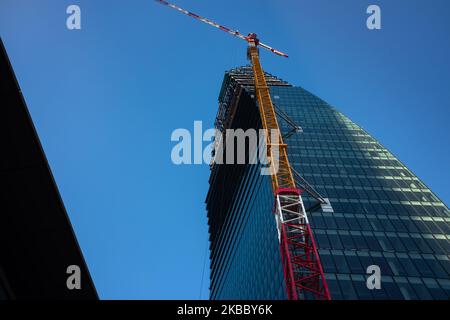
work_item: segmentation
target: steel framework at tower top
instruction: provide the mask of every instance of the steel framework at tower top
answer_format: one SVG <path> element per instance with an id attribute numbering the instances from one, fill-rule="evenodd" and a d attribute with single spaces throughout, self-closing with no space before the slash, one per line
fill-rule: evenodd
<path id="1" fill-rule="evenodd" d="M 303 191 L 308 191 L 308 188 L 298 187 L 295 178 L 295 172 L 291 166 L 288 157 L 287 146 L 284 142 L 277 119 L 277 113 L 271 100 L 269 89 L 264 72 L 260 63 L 258 46 L 281 56 L 288 57 L 288 55 L 261 42 L 255 33 L 251 33 L 246 36 L 237 31 L 228 28 L 163 0 L 154 0 L 180 12 L 244 40 L 248 43 L 247 56 L 252 65 L 255 91 L 263 128 L 265 132 L 267 158 L 270 170 L 275 203 L 275 214 L 280 244 L 280 249 L 288 299 L 295 300 L 313 297 L 317 299 L 330 300 L 330 295 L 317 249 L 301 195 Z"/>

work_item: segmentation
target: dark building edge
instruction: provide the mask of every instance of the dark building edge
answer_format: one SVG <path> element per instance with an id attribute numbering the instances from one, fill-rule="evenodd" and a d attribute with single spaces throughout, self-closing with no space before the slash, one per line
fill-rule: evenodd
<path id="1" fill-rule="evenodd" d="M 0 37 L 0 147 L 2 156 L 0 160 L 0 299 L 53 299 L 64 300 L 69 299 L 98 300 L 97 293 L 50 168 L 4 46 Z M 78 265 L 81 272 L 81 290 L 68 290 L 66 283 L 69 276 L 66 272 L 68 265 Z"/>

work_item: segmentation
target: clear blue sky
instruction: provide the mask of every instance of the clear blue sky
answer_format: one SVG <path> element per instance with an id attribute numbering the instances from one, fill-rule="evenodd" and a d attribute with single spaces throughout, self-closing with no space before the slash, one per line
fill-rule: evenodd
<path id="1" fill-rule="evenodd" d="M 217 99 L 224 71 L 232 67 L 245 64 L 245 43 L 150 0 L 116 1 L 61 0 L 47 1 L 1 0 L 0 5 L 0 32 L 5 44 L 97 289 L 102 298 L 191 298 L 207 298 L 208 272 L 201 288 L 207 230 L 204 201 L 208 187 L 208 165 L 176 166 L 171 163 L 171 132 L 178 127 L 192 129 L 194 120 L 202 120 L 205 127 L 211 127 L 217 110 Z M 263 41 L 289 54 L 289 60 L 264 52 L 261 60 L 266 70 L 311 91 L 336 107 L 377 138 L 426 183 L 446 204 L 450 203 L 449 136 L 450 58 L 450 2 L 446 0 L 421 1 L 305 0 L 250 0 L 205 1 L 176 0 L 177 4 L 243 32 L 257 31 Z M 369 4 L 379 4 L 382 10 L 382 31 L 370 31 L 365 27 L 366 9 Z M 66 30 L 66 7 L 71 4 L 80 5 L 82 13 L 82 30 Z"/>

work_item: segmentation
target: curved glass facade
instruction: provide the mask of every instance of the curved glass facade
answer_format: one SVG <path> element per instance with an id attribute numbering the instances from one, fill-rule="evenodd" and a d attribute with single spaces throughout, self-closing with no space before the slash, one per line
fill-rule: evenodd
<path id="1" fill-rule="evenodd" d="M 293 87 L 285 84 L 271 86 L 272 102 L 304 130 L 286 139 L 291 164 L 321 195 L 329 199 L 334 213 L 317 211 L 309 216 L 330 290 L 332 299 L 450 299 L 450 213 L 447 207 L 409 170 L 385 148 L 367 133 L 338 111 L 319 98 L 299 87 Z M 212 171 L 207 205 L 211 237 L 211 299 L 285 299 L 285 295 L 278 240 L 272 209 L 273 197 L 269 177 L 260 175 L 257 165 L 222 165 Z M 237 103 L 233 128 L 259 127 L 259 113 L 252 96 L 251 87 L 247 87 Z M 381 289 L 368 289 L 366 282 L 368 276 L 367 267 L 377 265 L 381 272 Z M 281 131 L 287 132 L 293 129 L 280 118 Z M 314 200 L 305 195 L 303 199 L 306 207 Z"/>
<path id="2" fill-rule="evenodd" d="M 286 141 L 289 146 L 289 157 L 295 169 L 325 197 L 330 199 L 334 213 L 312 213 L 310 218 L 333 299 L 450 299 L 450 216 L 448 208 L 406 167 L 377 141 L 341 113 L 304 89 L 296 87 L 282 88 L 274 86 L 271 90 L 273 102 L 302 127 L 303 133 L 294 135 Z M 366 270 L 369 265 L 379 265 L 381 273 L 381 289 L 369 290 L 366 285 Z"/>

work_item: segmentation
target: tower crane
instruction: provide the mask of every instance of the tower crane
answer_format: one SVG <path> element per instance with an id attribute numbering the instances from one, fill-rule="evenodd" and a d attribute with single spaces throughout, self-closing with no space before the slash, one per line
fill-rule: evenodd
<path id="1" fill-rule="evenodd" d="M 274 206 L 275 216 L 280 242 L 280 253 L 282 260 L 287 296 L 289 300 L 298 300 L 308 298 L 330 300 L 330 295 L 319 256 L 317 248 L 302 199 L 302 192 L 307 190 L 301 186 L 297 186 L 295 177 L 296 171 L 291 167 L 288 157 L 287 145 L 283 140 L 277 118 L 277 114 L 270 96 L 269 87 L 266 82 L 265 74 L 260 63 L 259 51 L 260 47 L 283 57 L 288 57 L 288 55 L 261 42 L 255 33 L 250 33 L 246 36 L 235 30 L 231 29 L 163 0 L 154 0 L 159 3 L 212 26 L 243 40 L 248 43 L 247 56 L 251 63 L 253 70 L 255 91 L 263 128 L 265 132 L 267 158 L 271 174 L 271 179 L 275 202 Z"/>

